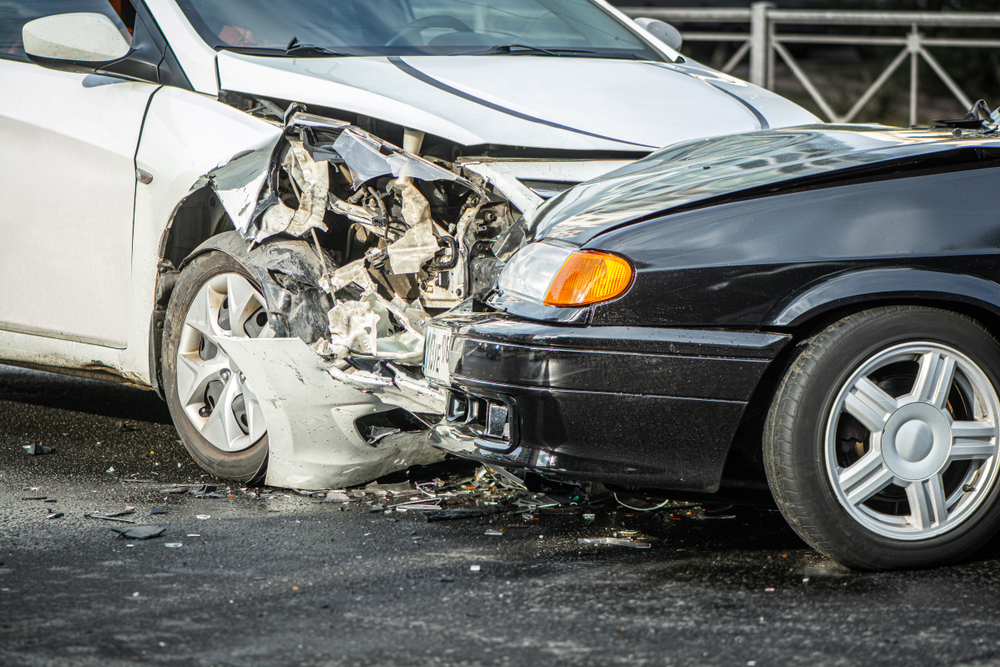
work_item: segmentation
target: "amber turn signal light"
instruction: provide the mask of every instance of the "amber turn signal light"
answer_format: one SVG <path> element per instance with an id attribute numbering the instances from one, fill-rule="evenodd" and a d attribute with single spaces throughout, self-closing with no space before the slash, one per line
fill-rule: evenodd
<path id="1" fill-rule="evenodd" d="M 549 306 L 566 307 L 575 307 L 588 305 L 612 299 L 622 294 L 630 285 L 634 276 L 634 269 L 629 261 L 617 255 L 595 251 L 577 251 L 568 257 L 551 282 L 544 303 Z"/>

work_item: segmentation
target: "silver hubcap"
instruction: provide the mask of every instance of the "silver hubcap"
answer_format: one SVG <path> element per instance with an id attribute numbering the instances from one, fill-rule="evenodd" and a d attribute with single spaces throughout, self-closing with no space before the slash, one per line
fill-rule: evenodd
<path id="1" fill-rule="evenodd" d="M 204 438 L 215 447 L 225 452 L 236 452 L 247 449 L 266 434 L 266 426 L 258 401 L 249 383 L 235 363 L 220 347 L 219 340 L 229 338 L 270 338 L 275 335 L 267 321 L 264 297 L 240 274 L 219 274 L 203 285 L 192 302 L 184 321 L 177 358 L 177 383 L 179 399 L 188 418 Z"/>
<path id="2" fill-rule="evenodd" d="M 954 349 L 936 343 L 922 342 L 897 345 L 872 356 L 852 375 L 839 394 L 826 424 L 826 469 L 838 499 L 854 519 L 880 536 L 901 540 L 927 539 L 954 529 L 970 517 L 989 494 L 996 481 L 998 469 L 998 419 L 1000 400 L 991 382 L 975 363 Z"/>

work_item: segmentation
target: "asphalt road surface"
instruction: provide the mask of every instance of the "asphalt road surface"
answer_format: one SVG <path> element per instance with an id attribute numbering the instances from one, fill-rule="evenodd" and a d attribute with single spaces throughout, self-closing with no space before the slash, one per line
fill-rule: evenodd
<path id="1" fill-rule="evenodd" d="M 590 521 L 581 514 L 538 515 L 534 521 L 512 513 L 428 524 L 413 512 L 372 514 L 366 502 L 331 503 L 285 490 L 243 490 L 203 475 L 178 443 L 165 407 L 153 394 L 120 386 L 0 367 L 0 665 L 368 665 L 809 665 L 1000 665 L 1000 540 L 995 540 L 969 563 L 930 571 L 874 574 L 850 572 L 808 550 L 772 509 L 745 509 L 707 514 L 689 506 L 645 514 L 607 505 Z M 127 520 L 164 527 L 163 536 L 143 541 L 122 539 L 110 528 L 133 526 L 84 516 L 125 510 L 134 507 Z M 631 530 L 648 539 L 649 549 L 579 543 L 579 538 L 627 536 Z M 220 499 L 162 490 L 178 484 L 217 484 Z M 417 481 L 462 471 L 454 462 L 436 470 L 411 470 Z M 22 447 L 34 444 L 55 448 L 53 454 L 28 456 Z"/>

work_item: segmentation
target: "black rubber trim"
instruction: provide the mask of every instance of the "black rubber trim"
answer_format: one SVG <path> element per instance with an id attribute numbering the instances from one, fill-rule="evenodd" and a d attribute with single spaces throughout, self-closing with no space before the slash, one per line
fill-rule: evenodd
<path id="1" fill-rule="evenodd" d="M 578 134 L 618 143 L 653 149 L 658 147 L 631 142 L 589 132 L 552 122 L 515 111 L 482 99 L 443 83 L 424 73 L 405 62 L 398 56 L 388 56 L 388 61 L 407 74 L 433 87 L 466 100 L 519 119 Z"/>

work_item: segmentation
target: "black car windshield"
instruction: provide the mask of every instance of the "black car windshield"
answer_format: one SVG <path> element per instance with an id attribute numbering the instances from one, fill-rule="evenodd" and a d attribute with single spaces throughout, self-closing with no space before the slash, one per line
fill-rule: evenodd
<path id="1" fill-rule="evenodd" d="M 483 54 L 600 57 L 657 60 L 664 59 L 618 19 L 589 0 L 378 0 L 179 0 L 179 4 L 199 34 L 213 48 L 255 53 L 308 57 L 347 55 L 444 55 Z"/>

